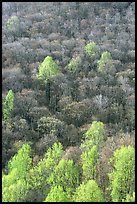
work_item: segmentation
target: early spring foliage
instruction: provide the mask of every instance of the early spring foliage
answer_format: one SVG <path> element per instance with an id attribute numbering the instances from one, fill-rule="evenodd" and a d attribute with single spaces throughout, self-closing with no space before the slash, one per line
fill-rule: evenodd
<path id="1" fill-rule="evenodd" d="M 120 202 L 123 200 L 124 200 L 128 199 L 127 194 L 132 194 L 134 190 L 134 186 L 135 176 L 134 174 L 135 170 L 135 149 L 131 146 L 125 147 L 127 146 L 121 146 L 121 148 L 116 150 L 112 159 L 111 160 L 114 164 L 114 168 L 112 172 L 109 175 L 111 189 L 111 193 L 112 201 L 115 202 Z"/>
<path id="2" fill-rule="evenodd" d="M 107 51 L 103 52 L 99 61 L 98 62 L 98 70 L 99 72 L 104 74 L 111 73 L 113 68 L 112 60 L 111 53 Z"/>
<path id="3" fill-rule="evenodd" d="M 20 24 L 19 23 L 19 20 L 17 16 L 12 16 L 8 19 L 7 23 L 7 27 L 9 30 L 10 31 L 14 30 L 16 25 Z"/>
<path id="4" fill-rule="evenodd" d="M 26 177 L 27 173 L 31 167 L 32 163 L 31 154 L 31 148 L 29 144 L 24 144 L 18 151 L 16 155 L 9 161 L 8 166 L 8 175 L 3 175 L 2 180 L 2 196 L 3 202 L 19 202 L 19 201 L 24 199 L 26 195 L 28 188 Z"/>
<path id="5" fill-rule="evenodd" d="M 14 103 L 14 94 L 12 90 L 9 90 L 4 101 L 3 106 L 3 111 L 4 121 L 6 121 L 10 120 L 13 109 Z"/>
<path id="6" fill-rule="evenodd" d="M 98 186 L 95 180 L 88 180 L 87 183 L 83 183 L 77 188 L 73 199 L 75 203 L 76 202 L 104 202 L 105 200 L 102 192 Z"/>
<path id="7" fill-rule="evenodd" d="M 84 151 L 81 156 L 82 162 L 82 167 L 83 173 L 82 171 L 83 176 L 83 180 L 86 181 L 88 181 L 90 179 L 95 179 L 96 171 L 96 167 L 98 156 L 97 146 L 95 145 L 90 149 L 92 150 Z"/>
<path id="8" fill-rule="evenodd" d="M 41 64 L 40 63 L 38 70 L 39 68 L 37 76 L 39 80 L 46 82 L 47 82 L 48 79 L 50 79 L 50 77 L 57 75 L 60 71 L 59 72 L 59 68 L 58 66 L 53 60 L 51 56 L 47 56 Z"/>
<path id="9" fill-rule="evenodd" d="M 97 49 L 96 43 L 95 42 L 91 42 L 87 44 L 84 48 L 85 53 L 92 59 L 94 59 L 96 55 Z"/>
<path id="10" fill-rule="evenodd" d="M 93 121 L 90 128 L 87 131 L 83 136 L 83 140 L 81 146 L 82 149 L 89 150 L 94 146 L 92 145 L 97 145 L 97 146 L 102 142 L 103 142 L 104 137 L 105 133 L 105 128 L 103 123 L 99 121 Z"/>
<path id="11" fill-rule="evenodd" d="M 67 160 L 61 159 L 59 163 L 55 168 L 53 172 L 49 178 L 49 183 L 53 186 L 60 185 L 68 194 L 69 195 L 73 192 L 77 185 L 78 187 L 79 183 L 79 169 L 77 165 L 75 164 L 74 164 L 73 160 Z"/>
<path id="12" fill-rule="evenodd" d="M 69 198 L 67 197 L 67 193 L 63 190 L 62 186 L 58 185 L 59 186 L 53 186 L 48 194 L 48 196 L 46 198 L 44 202 L 69 202 Z"/>

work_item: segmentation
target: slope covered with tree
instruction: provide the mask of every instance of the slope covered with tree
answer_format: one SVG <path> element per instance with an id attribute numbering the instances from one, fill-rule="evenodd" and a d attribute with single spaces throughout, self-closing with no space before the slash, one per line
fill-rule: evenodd
<path id="1" fill-rule="evenodd" d="M 72 201 L 87 201 L 82 195 L 85 188 L 88 201 L 126 201 L 133 201 L 135 196 L 134 177 L 134 163 L 135 99 L 135 2 L 2 2 L 2 102 L 3 106 L 2 129 L 2 154 L 3 176 L 3 201 L 19 201 L 44 202 L 53 201 L 59 202 Z M 121 177 L 122 167 L 125 166 L 125 177 Z M 25 160 L 21 155 L 22 150 L 25 155 Z M 19 169 L 21 174 L 16 177 Z M 89 189 L 93 187 L 94 194 Z"/>

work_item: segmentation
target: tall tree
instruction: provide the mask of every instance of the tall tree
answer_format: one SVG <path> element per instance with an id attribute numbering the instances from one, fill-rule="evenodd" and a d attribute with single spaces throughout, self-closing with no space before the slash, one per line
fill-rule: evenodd
<path id="1" fill-rule="evenodd" d="M 97 148 L 95 145 L 91 148 L 92 149 L 88 151 L 84 151 L 81 156 L 82 162 L 82 168 L 83 172 L 82 173 L 83 179 L 84 181 L 88 181 L 90 179 L 95 179 L 96 171 L 96 165 L 98 157 L 98 153 Z"/>
<path id="2" fill-rule="evenodd" d="M 69 200 L 67 196 L 67 194 L 63 189 L 61 186 L 55 186 L 51 188 L 50 192 L 49 192 L 47 197 L 46 198 L 44 202 L 69 202 Z"/>
<path id="3" fill-rule="evenodd" d="M 24 201 L 28 190 L 27 179 L 26 180 L 27 173 L 31 167 L 32 163 L 31 153 L 31 149 L 30 145 L 26 144 L 24 144 L 18 151 L 16 155 L 9 161 L 8 166 L 8 175 L 3 175 L 2 180 L 2 184 L 3 202 L 15 202 Z"/>
<path id="4" fill-rule="evenodd" d="M 58 65 L 53 61 L 52 57 L 48 56 L 47 56 L 41 64 L 39 65 L 37 77 L 43 84 L 43 81 L 45 85 L 46 83 L 46 94 L 48 101 L 49 104 L 50 102 L 50 86 L 51 82 L 50 81 L 51 77 L 55 76 L 60 73 Z"/>
<path id="5" fill-rule="evenodd" d="M 65 192 L 66 191 L 68 196 L 70 196 L 78 185 L 79 185 L 79 167 L 75 164 L 74 164 L 73 160 L 65 160 L 63 158 L 55 168 L 53 172 L 49 178 L 49 182 L 51 186 L 54 186 L 59 185 L 63 188 Z"/>
<path id="6" fill-rule="evenodd" d="M 112 201 L 115 202 L 122 202 L 122 200 L 124 200 L 128 199 L 127 196 L 127 194 L 131 194 L 130 195 L 135 191 L 135 149 L 131 146 L 125 147 L 127 146 L 121 146 L 121 148 L 116 150 L 112 159 L 111 160 L 112 164 L 113 162 L 113 170 L 109 175 L 110 184 Z"/>
<path id="7" fill-rule="evenodd" d="M 98 186 L 95 180 L 90 180 L 86 183 L 82 183 L 76 190 L 75 194 L 73 198 L 74 202 L 104 202 L 105 200 L 102 192 Z"/>
<path id="8" fill-rule="evenodd" d="M 14 94 L 12 90 L 9 90 L 3 104 L 3 111 L 4 121 L 9 121 L 10 120 L 13 109 L 14 101 Z"/>

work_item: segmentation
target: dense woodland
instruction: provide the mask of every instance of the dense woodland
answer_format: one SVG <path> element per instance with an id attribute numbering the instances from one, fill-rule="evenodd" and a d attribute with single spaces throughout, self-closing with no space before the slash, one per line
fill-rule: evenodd
<path id="1" fill-rule="evenodd" d="M 135 202 L 135 197 L 135 84 L 135 2 L 2 2 L 2 9 L 2 196 L 3 202 L 83 202 Z"/>

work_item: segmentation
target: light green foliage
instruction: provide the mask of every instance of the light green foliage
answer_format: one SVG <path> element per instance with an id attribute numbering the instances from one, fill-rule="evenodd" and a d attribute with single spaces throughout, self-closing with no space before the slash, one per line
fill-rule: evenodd
<path id="1" fill-rule="evenodd" d="M 18 182 L 14 183 L 8 187 L 3 187 L 2 192 L 3 196 L 2 197 L 3 202 L 18 202 L 24 200 L 25 197 L 28 189 L 27 188 L 27 184 L 26 180 L 22 179 L 21 180 L 17 180 L 17 181 Z"/>
<path id="2" fill-rule="evenodd" d="M 28 178 L 29 188 L 31 189 L 35 189 L 36 191 L 40 191 L 43 195 L 44 199 L 45 198 L 47 191 L 46 193 L 46 188 L 48 185 L 47 180 L 49 176 L 50 176 L 54 169 L 57 165 L 62 156 L 63 151 L 63 147 L 62 147 L 61 143 L 54 143 L 52 147 L 48 149 L 47 153 L 46 153 L 44 158 L 33 168 L 28 172 Z"/>
<path id="3" fill-rule="evenodd" d="M 75 57 L 72 58 L 67 66 L 67 68 L 70 72 L 75 73 L 78 71 L 81 65 L 82 61 L 80 57 L 81 56 L 76 56 L 78 57 L 73 58 Z"/>
<path id="4" fill-rule="evenodd" d="M 109 73 L 113 72 L 112 71 L 112 69 L 113 67 L 111 54 L 107 51 L 105 52 L 103 52 L 99 61 L 98 62 L 98 71 L 104 74 Z"/>
<path id="5" fill-rule="evenodd" d="M 120 202 L 124 199 L 125 201 L 127 194 L 131 194 L 135 189 L 134 183 L 135 181 L 135 152 L 134 148 L 130 146 L 126 147 L 127 146 L 121 146 L 121 148 L 116 150 L 112 159 L 111 160 L 112 164 L 113 162 L 114 168 L 113 170 L 109 175 L 112 201 L 115 202 Z"/>
<path id="6" fill-rule="evenodd" d="M 52 57 L 48 56 L 47 56 L 41 64 L 40 63 L 38 70 L 39 68 L 38 76 L 37 74 L 38 79 L 42 81 L 47 82 L 48 79 L 50 79 L 50 77 L 57 75 L 60 71 L 59 72 L 59 68 L 57 64 L 53 61 Z"/>
<path id="7" fill-rule="evenodd" d="M 14 94 L 12 90 L 9 90 L 3 104 L 3 112 L 4 120 L 7 121 L 11 118 L 11 114 L 13 110 L 14 100 Z"/>
<path id="8" fill-rule="evenodd" d="M 90 128 L 89 129 L 83 136 L 83 140 L 84 139 L 86 140 L 81 144 L 81 148 L 83 148 L 90 149 L 93 145 L 97 145 L 101 143 L 102 142 L 104 138 L 105 132 L 104 124 L 102 122 L 98 121 L 93 121 Z"/>
<path id="9" fill-rule="evenodd" d="M 20 178 L 21 179 L 25 177 L 26 175 L 26 174 L 31 167 L 32 163 L 32 158 L 30 157 L 32 149 L 31 151 L 31 148 L 29 144 L 23 144 L 23 145 L 18 151 L 16 155 L 9 161 L 8 165 L 9 173 L 15 168 L 18 170 L 16 176 Z"/>
<path id="10" fill-rule="evenodd" d="M 84 48 L 85 53 L 92 59 L 94 59 L 96 55 L 97 50 L 96 43 L 95 42 L 91 42 L 87 44 Z"/>
<path id="11" fill-rule="evenodd" d="M 63 188 L 60 186 L 55 186 L 53 187 L 52 187 L 49 193 L 44 202 L 69 202 L 69 200 L 67 196 L 66 192 L 64 192 Z"/>
<path id="12" fill-rule="evenodd" d="M 27 173 L 30 168 L 32 164 L 31 153 L 31 148 L 28 144 L 24 144 L 14 157 L 9 161 L 8 166 L 9 170 L 9 174 L 7 175 L 3 175 L 2 180 L 2 196 L 3 202 L 17 202 L 24 199 L 27 193 L 28 187 L 26 177 Z"/>
<path id="13" fill-rule="evenodd" d="M 128 194 L 126 195 L 126 199 L 124 200 L 123 198 L 122 202 L 135 202 L 135 193 L 134 191 L 132 195 Z"/>
<path id="14" fill-rule="evenodd" d="M 90 179 L 95 179 L 96 169 L 96 165 L 98 157 L 98 153 L 97 148 L 95 145 L 91 148 L 92 149 L 88 151 L 84 151 L 81 156 L 82 162 L 82 167 L 83 173 L 82 173 L 84 181 L 88 181 Z"/>
<path id="15" fill-rule="evenodd" d="M 51 175 L 48 181 L 49 181 L 50 185 L 54 186 L 58 185 L 62 186 L 65 191 L 66 191 L 68 195 L 72 195 L 71 194 L 79 183 L 79 169 L 77 165 L 75 164 L 74 164 L 73 160 L 62 160 L 64 159 L 60 160 L 59 164 L 55 167 L 54 171 Z"/>
<path id="16" fill-rule="evenodd" d="M 77 188 L 73 199 L 75 203 L 76 202 L 105 202 L 105 200 L 102 192 L 98 186 L 95 180 L 89 180 L 87 183 L 83 183 Z"/>
<path id="17" fill-rule="evenodd" d="M 18 25 L 19 21 L 18 17 L 16 16 L 12 16 L 8 19 L 7 23 L 7 27 L 10 31 L 14 30 L 16 25 Z"/>

